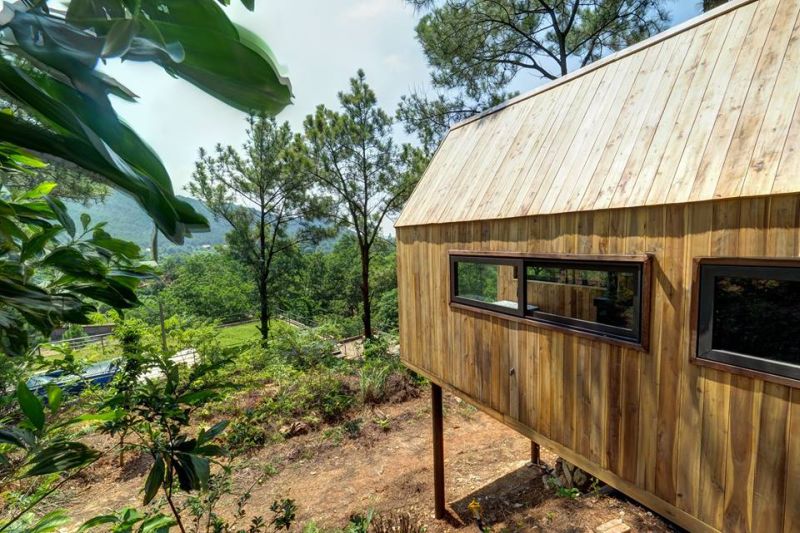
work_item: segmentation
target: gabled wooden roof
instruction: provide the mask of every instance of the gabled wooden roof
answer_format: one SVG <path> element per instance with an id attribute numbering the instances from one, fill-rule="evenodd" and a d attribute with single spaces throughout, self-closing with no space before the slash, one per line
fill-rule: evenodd
<path id="1" fill-rule="evenodd" d="M 728 4 L 461 123 L 451 128 L 395 226 L 404 226 L 500 218 L 800 192 L 800 0 L 739 0 Z"/>

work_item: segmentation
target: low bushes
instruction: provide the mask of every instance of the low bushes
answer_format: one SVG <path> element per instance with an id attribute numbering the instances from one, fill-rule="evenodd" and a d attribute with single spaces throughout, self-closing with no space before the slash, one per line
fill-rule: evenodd
<path id="1" fill-rule="evenodd" d="M 225 409 L 230 409 L 230 405 L 244 404 L 244 409 L 238 413 L 227 433 L 228 443 L 232 448 L 241 450 L 259 447 L 271 442 L 301 434 L 325 424 L 347 423 L 350 416 L 361 406 L 372 406 L 386 402 L 405 401 L 418 395 L 418 385 L 401 364 L 398 357 L 389 352 L 395 341 L 384 336 L 365 344 L 363 361 L 348 361 L 334 357 L 335 346 L 315 330 L 299 330 L 290 326 L 275 327 L 267 349 L 255 344 L 242 352 L 233 371 L 241 387 L 237 393 L 238 401 L 227 401 Z M 254 397 L 256 391 L 264 391 L 261 396 Z"/>
<path id="2" fill-rule="evenodd" d="M 393 369 L 389 365 L 381 364 L 365 364 L 359 371 L 360 398 L 363 403 L 368 404 L 377 404 L 383 402 L 386 398 L 386 382 Z"/>
<path id="3" fill-rule="evenodd" d="M 401 363 L 398 356 L 390 352 L 395 339 L 387 335 L 382 335 L 373 340 L 366 342 L 364 348 L 364 360 L 359 370 L 360 399 L 365 404 L 378 404 L 386 402 L 396 402 L 406 401 L 419 395 L 419 384 L 405 368 Z"/>

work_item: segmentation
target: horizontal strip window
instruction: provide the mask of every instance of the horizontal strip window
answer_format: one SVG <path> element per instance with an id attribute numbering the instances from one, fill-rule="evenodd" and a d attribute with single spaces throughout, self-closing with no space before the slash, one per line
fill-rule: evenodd
<path id="1" fill-rule="evenodd" d="M 513 254 L 493 255 L 475 255 L 452 253 L 450 257 L 451 273 L 451 302 L 495 311 L 566 329 L 641 345 L 645 344 L 644 326 L 645 294 L 645 277 L 649 274 L 647 256 L 614 256 L 606 259 L 601 256 L 568 256 L 546 255 L 526 256 Z"/>
<path id="2" fill-rule="evenodd" d="M 697 266 L 697 286 L 695 301 L 697 312 L 696 358 L 702 361 L 710 361 L 755 372 L 767 378 L 771 376 L 800 381 L 800 261 L 771 260 L 700 259 Z"/>

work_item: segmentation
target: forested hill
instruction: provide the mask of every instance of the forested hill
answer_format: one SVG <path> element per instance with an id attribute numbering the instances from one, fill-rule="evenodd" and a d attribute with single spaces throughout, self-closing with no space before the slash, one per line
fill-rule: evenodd
<path id="1" fill-rule="evenodd" d="M 65 202 L 73 218 L 77 221 L 80 214 L 85 212 L 89 214 L 94 222 L 107 221 L 106 230 L 115 237 L 134 242 L 144 250 L 150 249 L 153 227 L 153 222 L 139 205 L 132 199 L 123 193 L 118 191 L 112 190 L 102 203 L 93 203 L 88 206 L 69 201 Z M 183 246 L 176 246 L 161 235 L 159 242 L 159 251 L 163 254 L 190 252 L 206 247 L 225 243 L 225 235 L 229 230 L 230 226 L 224 221 L 216 221 L 205 205 L 195 199 L 179 196 L 188 202 L 209 220 L 210 226 L 210 232 L 197 233 L 188 238 Z"/>
<path id="2" fill-rule="evenodd" d="M 106 230 L 115 237 L 135 242 L 144 250 L 149 250 L 151 243 L 153 223 L 141 207 L 132 199 L 123 193 L 112 190 L 103 202 L 86 206 L 76 202 L 66 201 L 70 214 L 77 222 L 81 213 L 89 213 L 94 222 L 107 221 Z M 190 253 L 197 250 L 225 243 L 225 235 L 231 227 L 224 221 L 216 220 L 204 204 L 193 198 L 178 196 L 191 204 L 196 210 L 207 218 L 210 224 L 210 232 L 196 233 L 186 240 L 183 246 L 174 245 L 162 236 L 159 240 L 159 250 L 161 254 L 166 255 L 177 253 Z M 321 247 L 326 249 L 325 242 Z"/>

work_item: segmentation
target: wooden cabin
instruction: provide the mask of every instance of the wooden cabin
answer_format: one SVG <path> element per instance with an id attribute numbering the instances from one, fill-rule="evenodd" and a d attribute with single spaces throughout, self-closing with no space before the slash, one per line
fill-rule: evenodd
<path id="1" fill-rule="evenodd" d="M 437 515 L 443 513 L 441 388 L 445 388 L 610 485 L 690 531 L 800 532 L 800 0 L 737 0 L 452 127 L 397 222 L 401 349 L 404 363 L 433 382 L 434 452 Z"/>

